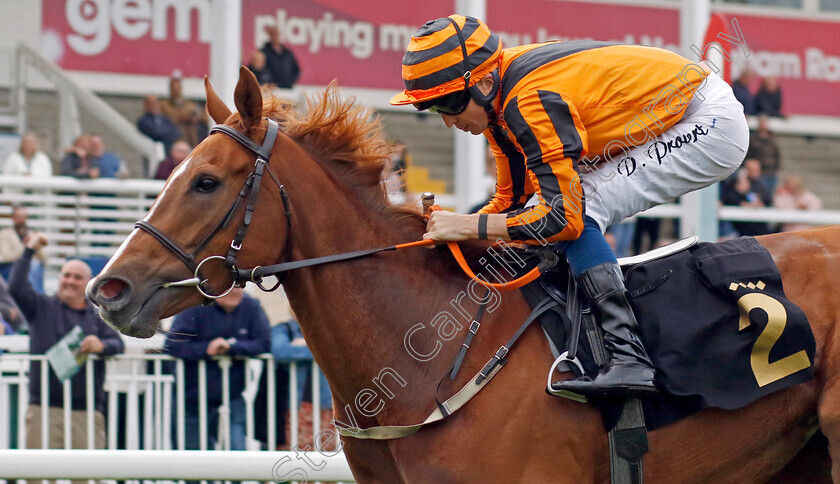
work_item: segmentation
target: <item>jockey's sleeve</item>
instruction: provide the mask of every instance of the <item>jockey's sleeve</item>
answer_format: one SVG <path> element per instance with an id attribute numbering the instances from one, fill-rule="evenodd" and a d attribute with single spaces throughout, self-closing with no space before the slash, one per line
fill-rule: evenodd
<path id="1" fill-rule="evenodd" d="M 504 108 L 504 120 L 512 137 L 512 141 L 520 147 L 526 159 L 526 166 L 537 191 L 539 204 L 507 213 L 508 236 L 513 240 L 534 244 L 577 239 L 583 228 L 583 192 L 578 174 L 573 167 L 585 152 L 587 136 L 577 111 L 572 103 L 568 103 L 557 91 L 532 90 L 518 93 Z"/>
<path id="2" fill-rule="evenodd" d="M 487 214 L 504 213 L 524 207 L 528 200 L 534 194 L 534 188 L 526 172 L 525 157 L 509 139 L 497 125 L 485 131 L 484 134 L 488 141 L 495 160 L 496 168 L 496 189 L 492 198 L 477 212 Z"/>

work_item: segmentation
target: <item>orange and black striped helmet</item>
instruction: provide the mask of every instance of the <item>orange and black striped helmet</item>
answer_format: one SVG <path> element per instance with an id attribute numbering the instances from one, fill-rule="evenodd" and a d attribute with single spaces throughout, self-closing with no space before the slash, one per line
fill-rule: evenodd
<path id="1" fill-rule="evenodd" d="M 476 83 L 487 73 L 496 69 L 502 46 L 498 35 L 494 33 L 481 21 L 474 18 L 460 15 L 452 15 L 426 22 L 413 36 L 402 60 L 402 75 L 406 89 L 392 98 L 389 102 L 394 105 L 414 104 L 444 96 L 451 93 L 464 90 Z"/>

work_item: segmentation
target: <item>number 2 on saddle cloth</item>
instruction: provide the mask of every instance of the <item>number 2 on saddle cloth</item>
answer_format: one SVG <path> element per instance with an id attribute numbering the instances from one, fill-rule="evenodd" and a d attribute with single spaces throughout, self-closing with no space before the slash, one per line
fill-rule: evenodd
<path id="1" fill-rule="evenodd" d="M 685 417 L 705 408 L 738 409 L 765 395 L 812 379 L 815 342 L 805 313 L 785 297 L 780 274 L 767 250 L 752 237 L 717 243 L 701 243 L 665 257 L 623 265 L 628 293 L 638 320 L 641 338 L 657 370 L 658 395 L 643 400 L 646 425 L 652 430 Z M 541 318 L 546 332 L 561 352 L 565 349 L 578 358 L 585 374 L 594 376 L 603 357 L 600 336 L 585 301 L 579 310 L 575 307 L 574 286 L 570 286 L 566 266 L 561 264 L 521 290 L 533 308 L 549 294 L 560 302 L 565 311 L 550 311 Z M 605 413 L 605 424 L 618 416 L 608 402 L 594 400 Z M 575 314 L 580 315 L 579 337 L 573 323 Z"/>

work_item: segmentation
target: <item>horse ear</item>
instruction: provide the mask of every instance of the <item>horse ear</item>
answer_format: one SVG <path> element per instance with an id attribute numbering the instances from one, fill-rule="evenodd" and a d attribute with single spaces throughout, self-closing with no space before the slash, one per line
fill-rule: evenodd
<path id="1" fill-rule="evenodd" d="M 211 85 L 207 76 L 205 76 L 204 81 L 206 94 L 207 108 L 208 111 L 213 120 L 218 124 L 224 123 L 227 118 L 232 114 L 230 110 L 217 94 L 215 92 Z"/>
<path id="2" fill-rule="evenodd" d="M 235 89 L 234 97 L 236 107 L 239 113 L 244 127 L 246 131 L 260 125 L 262 114 L 262 97 L 258 81 L 252 72 L 244 65 L 240 67 L 240 77 Z"/>

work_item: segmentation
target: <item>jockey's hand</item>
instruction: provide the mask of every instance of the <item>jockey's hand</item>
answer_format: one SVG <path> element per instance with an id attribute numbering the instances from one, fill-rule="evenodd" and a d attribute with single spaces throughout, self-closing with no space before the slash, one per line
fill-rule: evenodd
<path id="1" fill-rule="evenodd" d="M 430 213 L 426 229 L 426 233 L 422 236 L 424 240 L 431 239 L 437 241 L 457 241 L 473 239 L 477 239 L 478 214 L 457 214 L 446 211 L 439 210 Z"/>

